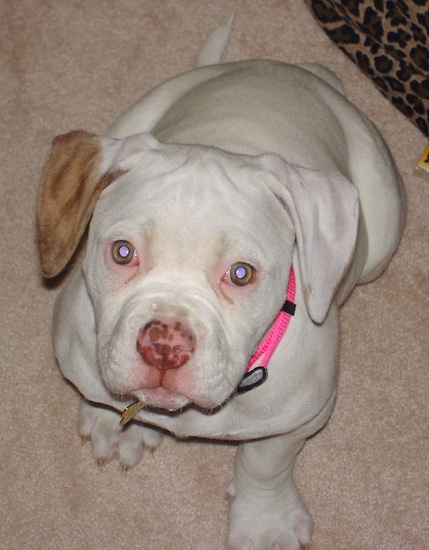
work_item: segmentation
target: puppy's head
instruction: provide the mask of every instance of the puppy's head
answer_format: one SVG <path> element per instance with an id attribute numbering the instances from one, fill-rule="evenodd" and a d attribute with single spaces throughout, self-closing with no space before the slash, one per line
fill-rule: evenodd
<path id="1" fill-rule="evenodd" d="M 353 187 L 339 175 L 326 175 L 291 166 L 278 156 L 247 157 L 207 147 L 159 144 L 151 135 L 143 134 L 120 140 L 100 138 L 81 131 L 57 138 L 44 172 L 38 208 L 38 225 L 42 271 L 47 276 L 55 276 L 68 263 L 91 217 L 86 253 L 83 262 L 83 273 L 95 314 L 98 364 L 87 368 L 99 368 L 104 385 L 114 394 L 131 395 L 152 406 L 174 410 L 193 403 L 203 408 L 213 408 L 223 403 L 234 391 L 242 377 L 249 358 L 272 323 L 284 299 L 295 243 L 298 253 L 300 273 L 310 317 L 316 322 L 323 322 L 335 291 L 352 257 L 357 227 L 357 197 Z"/>

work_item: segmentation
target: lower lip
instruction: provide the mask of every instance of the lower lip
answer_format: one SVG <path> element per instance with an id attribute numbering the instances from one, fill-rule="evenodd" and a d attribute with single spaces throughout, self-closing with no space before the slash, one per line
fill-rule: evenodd
<path id="1" fill-rule="evenodd" d="M 179 394 L 169 391 L 161 387 L 156 388 L 150 388 L 143 390 L 139 390 L 132 392 L 132 395 L 136 397 L 140 401 L 150 407 L 159 408 L 172 412 L 176 411 L 184 407 L 190 403 L 189 399 Z"/>

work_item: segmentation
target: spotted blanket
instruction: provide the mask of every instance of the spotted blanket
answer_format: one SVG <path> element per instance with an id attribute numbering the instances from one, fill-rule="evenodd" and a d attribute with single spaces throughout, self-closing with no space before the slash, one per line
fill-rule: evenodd
<path id="1" fill-rule="evenodd" d="M 382 93 L 427 136 L 429 135 L 429 5 L 428 0 L 304 0 L 328 35 L 373 81 Z"/>

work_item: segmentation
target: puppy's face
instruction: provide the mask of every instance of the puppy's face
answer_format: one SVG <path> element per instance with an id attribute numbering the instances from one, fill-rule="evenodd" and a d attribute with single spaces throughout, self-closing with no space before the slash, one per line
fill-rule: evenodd
<path id="1" fill-rule="evenodd" d="M 84 341 L 88 358 L 78 365 L 66 355 L 61 366 L 65 374 L 74 370 L 74 382 L 83 390 L 89 379 L 114 395 L 133 397 L 155 407 L 176 410 L 192 403 L 209 410 L 220 405 L 233 393 L 244 374 L 248 360 L 282 306 L 296 240 L 296 263 L 302 307 L 308 311 L 309 321 L 323 324 L 335 294 L 354 254 L 359 216 L 357 189 L 340 174 L 325 174 L 289 164 L 278 155 L 242 156 L 207 147 L 161 144 L 149 134 L 140 134 L 117 140 L 78 131 L 56 138 L 43 172 L 38 205 L 38 233 L 42 272 L 49 277 L 57 275 L 68 263 L 92 214 L 83 272 L 92 307 L 83 309 L 82 326 L 68 327 L 68 301 L 61 302 L 56 314 L 62 318 L 62 341 L 67 343 L 68 337 Z M 89 302 L 72 281 L 70 289 L 83 306 Z M 86 333 L 95 318 L 95 335 Z"/>
<path id="2" fill-rule="evenodd" d="M 295 237 L 293 226 L 278 198 L 263 184 L 262 170 L 247 157 L 234 156 L 212 149 L 168 146 L 168 155 L 164 149 L 145 151 L 132 161 L 133 167 L 103 192 L 96 206 L 90 226 L 87 250 L 83 266 L 86 283 L 94 308 L 96 322 L 98 367 L 104 384 L 114 394 L 132 396 L 153 407 L 177 410 L 191 403 L 206 409 L 218 407 L 232 394 L 243 376 L 248 360 L 273 321 L 284 300 Z"/>

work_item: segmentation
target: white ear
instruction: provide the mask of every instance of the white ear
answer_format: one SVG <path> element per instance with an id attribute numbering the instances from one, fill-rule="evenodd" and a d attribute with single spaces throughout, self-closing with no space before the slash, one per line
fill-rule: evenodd
<path id="1" fill-rule="evenodd" d="M 295 228 L 300 270 L 307 308 L 312 319 L 317 323 L 323 323 L 334 296 L 351 262 L 356 244 L 359 216 L 359 204 L 358 191 L 345 177 L 338 173 L 324 173 L 289 164 L 279 156 L 270 154 L 260 157 L 264 165 L 276 178 L 270 178 L 267 183 L 270 190 L 280 198 L 290 216 Z"/>

